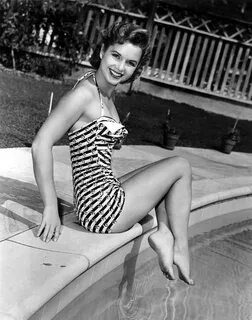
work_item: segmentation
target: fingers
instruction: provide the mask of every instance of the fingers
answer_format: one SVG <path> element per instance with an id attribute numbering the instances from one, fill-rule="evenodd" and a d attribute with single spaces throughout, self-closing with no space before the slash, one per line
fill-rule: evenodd
<path id="1" fill-rule="evenodd" d="M 55 229 L 55 231 L 53 239 L 55 241 L 57 241 L 61 233 L 61 226 L 57 226 Z"/>
<path id="2" fill-rule="evenodd" d="M 46 225 L 43 233 L 43 241 L 48 242 L 49 241 L 50 227 L 49 225 Z"/>
<path id="3" fill-rule="evenodd" d="M 61 234 L 62 230 L 62 226 L 60 225 L 56 226 L 56 227 L 44 224 L 46 223 L 42 221 L 42 222 L 36 236 L 39 237 L 42 235 L 44 237 L 41 239 L 45 242 L 49 242 L 50 240 L 57 241 L 59 237 Z"/>
<path id="4" fill-rule="evenodd" d="M 36 236 L 39 237 L 42 233 L 42 232 L 45 227 L 45 222 L 43 219 L 42 222 Z"/>
<path id="5" fill-rule="evenodd" d="M 52 240 L 53 237 L 55 232 L 55 230 L 54 232 L 55 228 L 51 227 L 47 236 L 46 241 L 46 242 L 50 242 L 48 241 Z"/>

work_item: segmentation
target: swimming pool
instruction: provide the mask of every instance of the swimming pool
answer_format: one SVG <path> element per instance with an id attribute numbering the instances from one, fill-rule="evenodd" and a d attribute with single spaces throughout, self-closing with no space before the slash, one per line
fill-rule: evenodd
<path id="1" fill-rule="evenodd" d="M 219 259 L 224 253 L 208 247 L 209 243 L 207 232 L 232 224 L 232 234 L 239 234 L 239 229 L 234 229 L 243 221 L 252 219 L 252 169 L 251 155 L 233 154 L 226 158 L 211 150 L 178 149 L 178 154 L 189 158 L 193 166 L 193 197 L 189 227 L 189 232 L 191 241 L 193 276 L 196 280 L 196 287 L 190 288 L 180 281 L 168 282 L 159 271 L 156 254 L 149 249 L 148 236 L 157 228 L 154 209 L 139 223 L 125 233 L 103 235 L 86 232 L 77 224 L 71 212 L 72 186 L 68 155 L 66 147 L 57 147 L 55 151 L 56 163 L 55 169 L 56 185 L 62 210 L 64 230 L 58 242 L 45 243 L 35 236 L 41 219 L 42 206 L 33 176 L 30 149 L 8 149 L 1 152 L 1 166 L 0 170 L 1 184 L 1 235 L 0 254 L 1 258 L 0 287 L 6 289 L 0 300 L 0 319 L 36 320 L 67 319 L 153 319 L 231 319 L 252 320 L 248 304 L 252 300 L 249 284 L 251 257 L 251 236 L 248 232 L 244 241 L 237 243 L 248 251 L 233 250 L 238 244 L 233 242 L 230 249 L 235 254 L 223 261 L 217 269 Z M 149 154 L 146 148 L 125 146 L 115 162 L 115 169 L 121 175 L 126 168 L 131 170 L 143 160 L 155 161 L 158 151 L 160 157 L 165 156 L 161 148 L 152 150 L 155 154 Z M 242 227 L 244 232 L 250 222 L 246 222 Z M 230 236 L 226 226 L 224 236 Z M 220 238 L 226 243 L 226 238 L 221 234 Z M 222 274 L 224 268 L 228 270 L 227 274 Z M 229 265 L 235 266 L 229 270 Z M 237 264 L 232 263 L 237 260 Z"/>
<path id="2" fill-rule="evenodd" d="M 56 316 L 54 320 L 62 319 L 83 320 L 87 319 L 98 320 L 130 319 L 139 320 L 151 319 L 194 320 L 198 319 L 211 320 L 252 320 L 252 309 L 251 305 L 252 295 L 252 219 L 218 228 L 195 236 L 190 239 L 192 266 L 192 276 L 197 283 L 192 288 L 180 280 L 170 281 L 165 278 L 160 271 L 155 253 L 150 248 L 146 249 L 138 255 L 125 259 L 124 263 L 115 268 L 101 279 L 86 290 Z M 140 239 L 136 239 L 134 245 L 136 249 L 139 245 Z"/>

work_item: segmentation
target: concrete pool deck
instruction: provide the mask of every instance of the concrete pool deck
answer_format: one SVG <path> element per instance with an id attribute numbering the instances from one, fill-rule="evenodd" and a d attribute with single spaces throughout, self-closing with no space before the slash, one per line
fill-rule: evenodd
<path id="1" fill-rule="evenodd" d="M 1 164 L 0 169 L 0 283 L 1 290 L 0 305 L 0 319 L 51 319 L 76 297 L 86 287 L 91 285 L 97 281 L 97 274 L 101 277 L 116 264 L 119 257 L 115 257 L 109 266 L 96 264 L 101 260 L 129 243 L 134 239 L 151 230 L 156 226 L 155 216 L 153 211 L 141 222 L 125 233 L 103 235 L 86 232 L 78 225 L 72 212 L 72 186 L 69 150 L 66 146 L 54 147 L 54 158 L 55 162 L 54 171 L 56 186 L 63 222 L 63 233 L 57 242 L 45 243 L 35 236 L 40 221 L 43 207 L 33 175 L 31 154 L 29 148 L 5 149 L 0 149 Z M 153 146 L 132 146 L 124 145 L 121 150 L 115 152 L 113 160 L 113 167 L 116 175 L 120 176 L 139 167 L 168 156 L 180 155 L 189 160 L 193 169 L 193 192 L 192 211 L 190 221 L 191 232 L 203 221 L 218 218 L 216 223 L 221 224 L 221 220 L 225 215 L 230 222 L 244 220 L 252 218 L 252 154 L 233 152 L 229 155 L 213 150 L 177 147 L 172 151 Z M 80 281 L 74 285 L 74 280 L 84 274 L 86 277 L 85 285 Z M 241 212 L 240 216 L 231 214 L 237 212 Z M 91 268 L 97 266 L 96 270 Z"/>

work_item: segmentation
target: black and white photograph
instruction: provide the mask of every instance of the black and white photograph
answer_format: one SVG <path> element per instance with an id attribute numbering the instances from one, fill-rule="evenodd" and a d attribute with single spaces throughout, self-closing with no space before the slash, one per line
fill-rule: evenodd
<path id="1" fill-rule="evenodd" d="M 252 0 L 0 0 L 0 320 L 252 320 Z"/>

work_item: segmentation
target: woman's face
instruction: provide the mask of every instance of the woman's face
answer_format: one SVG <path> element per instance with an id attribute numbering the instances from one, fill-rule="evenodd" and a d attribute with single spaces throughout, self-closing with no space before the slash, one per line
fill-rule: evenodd
<path id="1" fill-rule="evenodd" d="M 102 57 L 100 67 L 106 80 L 113 85 L 117 85 L 118 83 L 122 83 L 128 80 L 132 75 L 136 69 L 141 58 L 142 52 L 141 48 L 130 43 L 128 42 L 122 44 L 116 44 L 109 46 L 105 52 L 101 51 L 101 55 Z"/>

